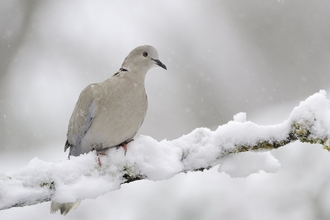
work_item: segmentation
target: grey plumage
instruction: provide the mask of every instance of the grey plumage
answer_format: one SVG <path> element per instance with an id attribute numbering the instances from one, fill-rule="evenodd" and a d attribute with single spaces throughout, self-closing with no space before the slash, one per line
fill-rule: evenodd
<path id="1" fill-rule="evenodd" d="M 166 69 L 166 67 L 158 58 L 158 52 L 154 47 L 147 45 L 135 48 L 125 59 L 119 71 L 107 80 L 87 86 L 81 93 L 75 107 L 69 122 L 67 135 L 67 139 L 64 150 L 70 149 L 69 156 L 76 156 L 94 150 L 98 152 L 102 152 L 112 147 L 119 146 L 133 138 L 142 124 L 146 114 L 148 105 L 144 82 L 146 73 L 154 66 L 159 66 Z M 61 211 L 61 214 L 66 214 L 69 210 L 77 204 L 73 203 L 65 203 L 63 204 L 52 202 L 51 208 L 51 212 Z"/>

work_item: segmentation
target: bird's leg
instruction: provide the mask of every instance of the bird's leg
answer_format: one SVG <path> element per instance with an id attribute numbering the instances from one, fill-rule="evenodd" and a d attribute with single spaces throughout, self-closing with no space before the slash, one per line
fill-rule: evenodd
<path id="1" fill-rule="evenodd" d="M 103 153 L 97 153 L 97 161 L 99 166 L 103 165 L 101 163 L 100 156 L 107 156 L 107 154 Z"/>
<path id="2" fill-rule="evenodd" d="M 127 148 L 127 144 L 133 141 L 135 139 L 130 139 L 126 141 L 117 146 L 117 150 L 119 147 L 123 147 L 124 151 L 124 155 L 126 156 Z"/>

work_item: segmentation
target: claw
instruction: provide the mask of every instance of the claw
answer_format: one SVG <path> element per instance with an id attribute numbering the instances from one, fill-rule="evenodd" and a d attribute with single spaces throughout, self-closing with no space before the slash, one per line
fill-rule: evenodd
<path id="1" fill-rule="evenodd" d="M 126 141 L 117 146 L 117 150 L 119 147 L 123 147 L 124 151 L 124 155 L 126 156 L 127 148 L 127 144 L 133 141 L 135 139 L 130 139 Z"/>
<path id="2" fill-rule="evenodd" d="M 97 161 L 99 166 L 103 165 L 101 163 L 100 156 L 107 156 L 107 154 L 103 153 L 97 153 Z"/>

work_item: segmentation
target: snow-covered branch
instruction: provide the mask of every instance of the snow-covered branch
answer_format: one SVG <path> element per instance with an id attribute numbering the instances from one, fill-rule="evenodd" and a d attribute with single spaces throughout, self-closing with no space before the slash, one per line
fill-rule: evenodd
<path id="1" fill-rule="evenodd" d="M 35 158 L 24 169 L 12 174 L 0 174 L 0 210 L 35 204 L 52 200 L 59 202 L 72 202 L 78 199 L 95 198 L 110 191 L 119 189 L 121 184 L 141 179 L 158 180 L 168 179 L 181 172 L 196 171 L 207 169 L 216 165 L 220 164 L 219 171 L 228 173 L 234 176 L 243 176 L 262 170 L 269 172 L 275 172 L 279 167 L 279 163 L 268 151 L 275 149 L 297 140 L 314 144 L 321 144 L 329 151 L 330 121 L 330 103 L 324 90 L 309 97 L 293 110 L 289 118 L 281 124 L 269 126 L 261 126 L 246 120 L 245 112 L 235 115 L 233 120 L 213 131 L 206 128 L 199 128 L 173 141 L 164 140 L 159 142 L 148 136 L 140 136 L 128 145 L 128 153 L 124 155 L 123 149 L 110 149 L 107 156 L 101 156 L 102 167 L 98 165 L 95 152 L 54 163 L 45 162 Z M 240 163 L 245 168 L 239 167 Z"/>

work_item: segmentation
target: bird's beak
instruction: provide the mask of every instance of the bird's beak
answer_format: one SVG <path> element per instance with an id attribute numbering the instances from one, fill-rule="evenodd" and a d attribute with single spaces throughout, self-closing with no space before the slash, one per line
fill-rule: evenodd
<path id="1" fill-rule="evenodd" d="M 151 58 L 154 62 L 155 60 L 156 65 L 157 65 L 165 69 L 166 71 L 167 69 L 167 68 L 160 60 Z"/>

